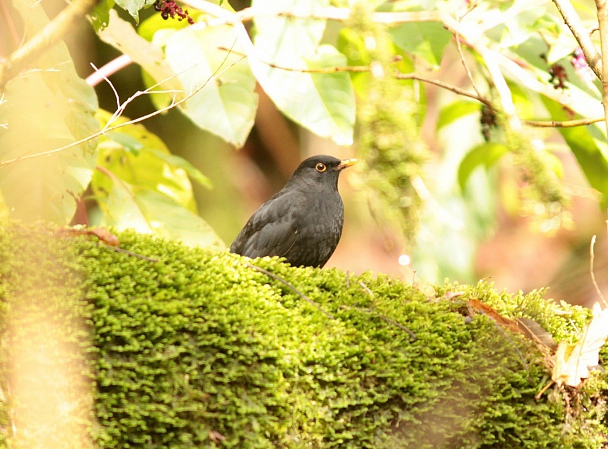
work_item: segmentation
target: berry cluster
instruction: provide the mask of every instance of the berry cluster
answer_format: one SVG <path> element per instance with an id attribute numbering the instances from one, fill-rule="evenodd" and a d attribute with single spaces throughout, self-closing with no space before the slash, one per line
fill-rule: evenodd
<path id="1" fill-rule="evenodd" d="M 555 64 L 549 68 L 548 72 L 550 75 L 549 83 L 553 84 L 554 89 L 560 89 L 564 90 L 566 87 L 565 82 L 568 81 L 568 76 L 565 69 L 561 64 Z"/>
<path id="2" fill-rule="evenodd" d="M 495 112 L 490 108 L 486 105 L 483 105 L 481 111 L 481 116 L 480 121 L 481 127 L 481 131 L 485 141 L 488 142 L 491 140 L 491 130 L 497 127 L 497 118 Z"/>
<path id="3" fill-rule="evenodd" d="M 194 21 L 189 15 L 188 10 L 183 10 L 181 6 L 177 5 L 174 0 L 155 0 L 154 7 L 156 11 L 160 12 L 163 19 L 166 20 L 170 17 L 173 19 L 177 18 L 180 21 L 187 18 L 188 23 L 193 25 Z"/>

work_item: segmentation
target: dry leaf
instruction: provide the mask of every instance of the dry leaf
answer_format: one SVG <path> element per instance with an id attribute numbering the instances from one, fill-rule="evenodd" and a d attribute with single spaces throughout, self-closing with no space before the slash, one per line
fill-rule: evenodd
<path id="1" fill-rule="evenodd" d="M 529 338 L 534 341 L 539 345 L 544 346 L 553 351 L 557 349 L 557 344 L 550 333 L 547 331 L 535 321 L 531 319 L 522 317 L 523 318 L 517 318 L 517 323 L 521 331 Z"/>
<path id="2" fill-rule="evenodd" d="M 476 312 L 484 314 L 493 319 L 496 323 L 502 327 L 510 330 L 517 333 L 523 333 L 515 321 L 509 319 L 502 316 L 498 312 L 488 305 L 476 299 L 473 299 L 468 302 L 470 308 Z"/>
<path id="3" fill-rule="evenodd" d="M 591 321 L 584 329 L 580 339 L 576 344 L 572 344 L 562 341 L 557 348 L 552 376 L 552 380 L 559 385 L 564 384 L 569 386 L 576 387 L 580 384 L 582 379 L 589 377 L 589 370 L 598 365 L 599 361 L 599 352 L 605 343 L 608 336 L 608 309 L 602 310 L 600 305 L 596 302 L 593 307 L 593 317 Z"/>
<path id="4" fill-rule="evenodd" d="M 94 228 L 63 228 L 56 231 L 55 235 L 62 237 L 90 236 L 92 235 L 96 237 L 107 245 L 118 247 L 120 242 L 117 237 L 108 230 L 103 228 L 96 227 Z"/>

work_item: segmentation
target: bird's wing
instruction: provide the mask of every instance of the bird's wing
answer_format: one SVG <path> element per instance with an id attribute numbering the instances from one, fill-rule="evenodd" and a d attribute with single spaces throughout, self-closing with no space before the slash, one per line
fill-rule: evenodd
<path id="1" fill-rule="evenodd" d="M 299 235 L 298 224 L 300 220 L 297 215 L 298 211 L 305 210 L 304 203 L 307 197 L 301 192 L 291 190 L 277 194 L 259 208 L 249 220 L 231 246 L 229 251 L 252 258 L 266 256 L 285 256 L 297 240 Z"/>

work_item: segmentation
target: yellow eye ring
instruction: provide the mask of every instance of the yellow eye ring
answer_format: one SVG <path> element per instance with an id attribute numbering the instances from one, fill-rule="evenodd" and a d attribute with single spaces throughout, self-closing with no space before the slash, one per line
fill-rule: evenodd
<path id="1" fill-rule="evenodd" d="M 321 173 L 326 171 L 327 170 L 327 166 L 325 164 L 321 163 L 317 163 L 315 167 L 316 170 Z"/>

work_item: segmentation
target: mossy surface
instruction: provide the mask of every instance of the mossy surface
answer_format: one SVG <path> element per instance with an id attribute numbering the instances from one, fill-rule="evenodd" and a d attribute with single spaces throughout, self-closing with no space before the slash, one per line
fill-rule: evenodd
<path id="1" fill-rule="evenodd" d="M 357 277 L 335 269 L 293 268 L 275 259 L 247 260 L 228 253 L 198 249 L 129 232 L 119 234 L 122 248 L 155 261 L 116 251 L 90 237 L 60 237 L 43 228 L 14 228 L 0 230 L 0 315 L 3 330 L 2 383 L 5 392 L 11 372 L 7 325 L 25 319 L 18 304 L 52 309 L 63 327 L 58 339 L 72 342 L 86 375 L 94 380 L 95 443 L 104 448 L 195 448 L 205 447 L 266 448 L 587 448 L 598 447 L 604 427 L 605 383 L 598 377 L 581 394 L 583 406 L 566 403 L 563 390 L 551 389 L 538 402 L 533 398 L 551 378 L 545 358 L 531 341 L 501 329 L 485 315 L 468 316 L 467 300 L 480 299 L 507 316 L 529 316 L 560 338 L 566 338 L 589 317 L 584 309 L 558 307 L 542 299 L 542 291 L 520 296 L 497 293 L 489 285 L 437 287 L 432 293 L 387 277 L 367 273 Z M 1 403 L 0 416 L 5 444 L 10 432 L 10 397 Z M 274 278 L 254 268 L 252 264 L 274 274 Z M 80 318 L 85 326 L 69 325 Z M 276 279 L 288 281 L 298 292 Z"/>

